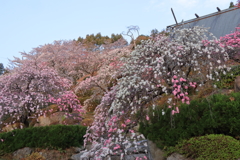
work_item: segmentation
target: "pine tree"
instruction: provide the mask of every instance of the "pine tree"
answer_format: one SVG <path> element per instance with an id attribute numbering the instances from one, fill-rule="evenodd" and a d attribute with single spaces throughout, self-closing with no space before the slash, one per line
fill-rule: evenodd
<path id="1" fill-rule="evenodd" d="M 0 74 L 1 76 L 4 72 L 4 67 L 2 63 L 0 63 Z"/>
<path id="2" fill-rule="evenodd" d="M 234 3 L 232 2 L 230 2 L 230 4 L 229 8 L 230 8 L 234 7 Z"/>

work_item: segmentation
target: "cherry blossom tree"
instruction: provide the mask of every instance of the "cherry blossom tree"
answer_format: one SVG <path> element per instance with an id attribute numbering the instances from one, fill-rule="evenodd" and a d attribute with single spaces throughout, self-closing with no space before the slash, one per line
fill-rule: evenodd
<path id="1" fill-rule="evenodd" d="M 34 60 L 38 63 L 46 62 L 47 65 L 55 69 L 59 75 L 72 81 L 75 86 L 77 82 L 81 77 L 88 75 L 92 76 L 95 75 L 98 70 L 104 65 L 108 58 L 106 60 L 106 56 L 109 51 L 118 48 L 122 48 L 126 46 L 127 41 L 121 38 L 117 41 L 113 43 L 107 43 L 100 46 L 102 47 L 96 46 L 91 52 L 86 48 L 85 44 L 75 41 L 55 41 L 51 44 L 43 45 L 33 49 L 32 51 L 28 53 L 22 52 L 22 59 L 16 57 L 12 62 L 17 66 L 20 66 L 26 60 Z"/>
<path id="2" fill-rule="evenodd" d="M 137 140 L 144 139 L 144 136 L 135 133 L 133 129 L 144 116 L 148 121 L 150 117 L 145 117 L 144 112 L 147 104 L 155 104 L 153 102 L 165 94 L 172 94 L 175 98 L 180 100 L 184 103 L 189 103 L 188 89 L 203 85 L 209 80 L 216 80 L 213 74 L 218 75 L 221 70 L 228 69 L 223 63 L 229 58 L 223 47 L 218 43 L 214 42 L 218 40 L 213 37 L 213 40 L 206 41 L 208 33 L 206 29 L 201 27 L 193 27 L 195 28 L 177 29 L 171 33 L 170 38 L 165 36 L 160 36 L 154 40 L 143 41 L 140 45 L 136 46 L 135 50 L 131 53 L 129 57 L 123 57 L 121 60 L 123 64 L 120 70 L 122 77 L 118 79 L 117 84 L 108 92 L 103 96 L 101 103 L 95 110 L 95 118 L 92 126 L 89 127 L 85 136 L 86 140 L 85 145 L 88 141 L 92 143 L 92 149 L 84 153 L 84 156 L 88 156 L 95 155 L 94 159 L 98 159 L 119 153 L 122 158 L 126 155 L 126 151 L 131 147 L 136 147 Z M 173 108 L 172 115 L 179 113 L 180 109 L 169 101 L 169 108 Z M 137 112 L 139 116 L 136 116 Z"/>
<path id="3" fill-rule="evenodd" d="M 220 42 L 222 46 L 226 49 L 229 54 L 230 59 L 232 59 L 238 62 L 240 62 L 240 27 L 236 27 L 236 28 L 235 32 L 228 34 L 222 37 L 220 37 L 220 39 L 219 44 Z"/>
<path id="4" fill-rule="evenodd" d="M 104 92 L 108 91 L 113 82 L 115 84 L 115 80 L 119 75 L 116 74 L 117 69 L 122 65 L 119 59 L 123 56 L 127 56 L 130 52 L 130 46 L 126 46 L 128 42 L 122 38 L 112 43 L 111 42 L 107 42 L 95 48 L 90 50 L 86 48 L 85 44 L 79 42 L 73 41 L 56 41 L 52 44 L 48 44 L 34 48 L 31 52 L 27 53 L 21 53 L 23 57 L 22 59 L 16 58 L 12 61 L 17 67 L 22 65 L 26 60 L 33 60 L 37 63 L 44 63 L 51 68 L 55 69 L 59 76 L 63 77 L 70 80 L 73 84 L 72 88 L 75 88 L 75 93 L 79 93 L 83 94 L 87 91 L 92 90 L 92 94 L 90 98 L 83 102 L 86 109 L 92 101 L 100 101 L 104 93 Z M 80 81 L 79 80 L 85 77 L 85 79 Z"/>
<path id="5" fill-rule="evenodd" d="M 237 0 L 236 5 L 235 6 L 239 8 L 240 8 L 240 0 Z"/>
<path id="6" fill-rule="evenodd" d="M 84 93 L 86 91 L 93 90 L 93 93 L 89 99 L 88 99 L 84 102 L 84 106 L 87 107 L 89 103 L 97 99 L 97 100 L 101 100 L 102 96 L 107 92 L 111 90 L 109 89 L 114 85 L 116 85 L 116 79 L 121 76 L 121 72 L 118 71 L 123 64 L 120 60 L 120 58 L 125 57 L 123 56 L 128 57 L 131 51 L 129 46 L 125 46 L 127 47 L 113 49 L 109 49 L 108 51 L 101 54 L 101 66 L 98 70 L 95 75 L 90 75 L 84 80 L 80 81 L 77 85 L 75 89 L 75 93 L 80 91 Z"/>
<path id="7" fill-rule="evenodd" d="M 81 77 L 85 74 L 93 74 L 93 73 L 97 67 L 98 69 L 98 64 L 93 62 L 95 61 L 96 59 L 91 59 L 90 54 L 91 56 L 91 52 L 86 51 L 82 44 L 75 41 L 64 41 L 60 40 L 62 41 L 55 41 L 51 44 L 49 44 L 43 45 L 33 49 L 33 50 L 28 53 L 24 52 L 21 53 L 21 54 L 23 58 L 22 59 L 15 57 L 16 58 L 12 61 L 16 66 L 20 66 L 26 60 L 34 60 L 38 63 L 46 62 L 46 64 L 50 67 L 55 69 L 59 75 L 66 78 L 71 80 L 74 84 Z M 90 64 L 94 65 L 90 67 Z"/>
<path id="8" fill-rule="evenodd" d="M 73 111 L 78 111 L 79 114 L 81 110 L 81 106 L 77 98 L 73 92 L 69 91 L 71 85 L 70 81 L 66 79 L 59 76 L 55 70 L 49 67 L 44 63 L 38 63 L 32 60 L 26 60 L 19 67 L 15 67 L 11 72 L 0 77 L 0 119 L 5 115 L 10 115 L 14 121 L 19 121 L 23 123 L 27 126 L 29 125 L 28 119 L 33 116 L 37 117 L 41 115 L 45 114 L 42 109 L 53 103 L 57 104 L 64 111 L 69 112 Z M 69 97 L 67 101 L 65 97 Z"/>

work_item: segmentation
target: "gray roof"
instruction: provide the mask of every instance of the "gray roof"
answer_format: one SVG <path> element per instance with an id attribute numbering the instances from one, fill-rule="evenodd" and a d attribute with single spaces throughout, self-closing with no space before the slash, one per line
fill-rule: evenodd
<path id="1" fill-rule="evenodd" d="M 239 24 L 240 26 L 240 8 L 235 7 L 216 12 L 197 18 L 186 21 L 184 21 L 181 23 L 173 25 L 167 26 L 167 29 L 172 28 L 184 27 L 183 28 L 198 26 L 207 27 L 209 28 L 209 32 L 213 33 L 217 38 L 221 38 L 219 37 L 224 36 L 227 34 L 229 34 L 235 31 L 235 29 Z"/>

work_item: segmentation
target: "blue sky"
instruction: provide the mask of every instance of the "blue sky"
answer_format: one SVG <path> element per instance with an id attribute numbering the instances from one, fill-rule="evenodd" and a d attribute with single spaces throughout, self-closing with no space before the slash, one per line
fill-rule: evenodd
<path id="1" fill-rule="evenodd" d="M 128 26 L 135 25 L 139 26 L 140 30 L 139 29 L 140 34 L 149 35 L 151 30 L 156 28 L 160 31 L 166 28 L 166 26 L 174 24 L 175 22 L 170 9 L 173 8 L 178 22 L 195 18 L 194 14 L 196 13 L 200 16 L 216 12 L 216 7 L 223 9 L 228 9 L 231 0 L 0 0 L 0 63 L 4 63 L 5 68 L 8 64 L 8 59 L 13 59 L 13 56 L 17 57 L 21 57 L 20 52 L 29 52 L 33 48 L 46 44 L 51 43 L 55 40 L 66 40 L 77 39 L 79 36 L 84 37 L 88 34 L 96 34 L 101 32 L 101 34 L 110 36 L 112 33 L 119 34 L 125 31 L 126 33 Z"/>

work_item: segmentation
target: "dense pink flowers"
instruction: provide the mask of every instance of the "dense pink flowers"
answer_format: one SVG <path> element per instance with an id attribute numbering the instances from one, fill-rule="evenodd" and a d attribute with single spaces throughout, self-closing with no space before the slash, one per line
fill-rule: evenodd
<path id="1" fill-rule="evenodd" d="M 17 120 L 26 125 L 28 125 L 28 120 L 29 116 L 36 117 L 47 114 L 40 109 L 48 106 L 51 103 L 55 103 L 62 107 L 59 108 L 60 111 L 66 111 L 70 112 L 69 108 L 73 107 L 72 108 L 73 111 L 81 111 L 81 107 L 76 103 L 80 103 L 76 99 L 76 95 L 72 92 L 65 92 L 70 89 L 71 83 L 67 80 L 59 76 L 55 70 L 45 65 L 45 63 L 38 63 L 33 60 L 25 60 L 20 67 L 17 67 L 9 73 L 0 77 L 0 97 L 2 97 L 0 100 L 1 105 L 0 108 L 0 119 L 3 115 L 10 114 L 15 122 Z M 53 112 L 53 110 L 49 110 L 49 114 Z"/>

